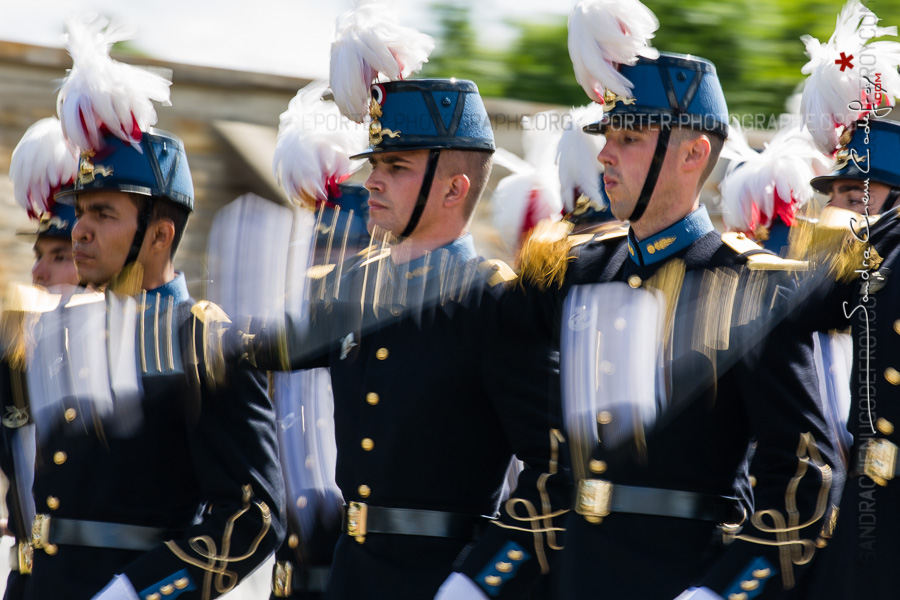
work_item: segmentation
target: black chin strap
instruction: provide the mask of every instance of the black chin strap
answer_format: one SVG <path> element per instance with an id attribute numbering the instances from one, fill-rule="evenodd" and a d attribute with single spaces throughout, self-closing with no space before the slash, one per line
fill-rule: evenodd
<path id="1" fill-rule="evenodd" d="M 880 211 L 882 214 L 892 209 L 900 195 L 900 188 L 894 187 L 890 189 L 890 190 Z"/>
<path id="2" fill-rule="evenodd" d="M 630 222 L 636 222 L 642 217 L 648 205 L 656 185 L 660 171 L 666 155 L 671 133 L 671 126 L 667 124 L 662 124 L 660 130 L 654 155 L 638 200 L 632 213 L 627 220 Z"/>
<path id="3" fill-rule="evenodd" d="M 132 241 L 131 247 L 123 267 L 136 262 L 144 240 L 152 215 L 155 199 L 149 196 L 144 199 L 142 212 L 138 215 L 138 225 Z"/>
<path id="4" fill-rule="evenodd" d="M 428 158 L 425 173 L 415 206 L 413 212 L 407 225 L 400 237 L 405 238 L 409 237 L 413 232 L 417 226 L 424 210 L 432 185 L 440 153 L 440 149 L 431 149 Z"/>

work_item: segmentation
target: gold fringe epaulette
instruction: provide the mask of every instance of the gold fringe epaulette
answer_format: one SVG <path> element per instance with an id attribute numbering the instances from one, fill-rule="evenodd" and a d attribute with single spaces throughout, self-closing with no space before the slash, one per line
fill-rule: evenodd
<path id="1" fill-rule="evenodd" d="M 757 253 L 746 256 L 749 270 L 806 271 L 809 264 L 805 261 L 785 258 L 764 252 L 757 252 L 764 249 L 744 234 L 739 232 L 725 232 L 721 237 L 723 243 L 738 254 L 743 254 L 756 251 Z"/>
<path id="2" fill-rule="evenodd" d="M 867 228 L 873 226 L 880 217 L 876 215 L 868 217 L 868 227 L 866 223 L 866 217 L 852 211 L 829 206 L 821 211 L 818 219 L 806 221 L 801 220 L 792 229 L 790 239 L 790 258 L 805 258 L 810 264 L 826 267 L 830 275 L 836 280 L 842 283 L 848 283 L 858 278 L 861 270 L 878 270 L 882 260 L 876 249 L 865 241 L 868 235 Z"/>
<path id="3" fill-rule="evenodd" d="M 599 241 L 627 235 L 627 228 L 621 225 L 596 235 L 594 233 L 571 235 L 573 224 L 567 221 L 552 222 L 543 221 L 535 227 L 533 232 L 522 245 L 518 259 L 519 270 L 523 281 L 543 290 L 549 289 L 554 284 L 562 288 L 569 262 L 575 258 L 572 249 L 589 241 Z"/>
<path id="4" fill-rule="evenodd" d="M 225 311 L 215 303 L 204 300 L 194 304 L 191 309 L 191 313 L 205 325 L 221 322 L 232 323 Z"/>
<path id="5" fill-rule="evenodd" d="M 489 259 L 481 262 L 478 266 L 478 272 L 482 275 L 486 277 L 488 285 L 492 287 L 501 284 L 505 284 L 516 280 L 518 276 L 515 272 L 508 264 L 501 260 L 495 259 Z"/>

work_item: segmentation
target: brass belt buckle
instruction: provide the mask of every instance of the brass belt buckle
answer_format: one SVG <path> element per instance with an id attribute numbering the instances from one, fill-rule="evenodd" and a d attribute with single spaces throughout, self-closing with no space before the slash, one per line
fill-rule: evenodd
<path id="1" fill-rule="evenodd" d="M 31 543 L 27 542 L 19 542 L 17 546 L 18 566 L 19 573 L 23 575 L 30 575 L 32 571 L 33 557 L 33 548 Z"/>
<path id="2" fill-rule="evenodd" d="M 870 439 L 866 448 L 864 467 L 864 474 L 869 477 L 877 484 L 881 486 L 886 486 L 888 481 L 894 477 L 898 447 L 893 443 L 884 439 Z"/>
<path id="3" fill-rule="evenodd" d="M 288 598 L 293 594 L 292 587 L 293 566 L 291 562 L 287 561 L 277 561 L 274 568 L 272 586 L 273 595 L 278 598 Z"/>
<path id="4" fill-rule="evenodd" d="M 364 543 L 367 530 L 367 504 L 360 502 L 349 502 L 347 512 L 347 534 L 355 538 L 358 543 Z"/>
<path id="5" fill-rule="evenodd" d="M 32 546 L 36 549 L 42 549 L 49 544 L 49 540 L 50 516 L 46 514 L 37 514 L 33 521 L 31 535 Z"/>
<path id="6" fill-rule="evenodd" d="M 608 481 L 592 479 L 587 479 L 579 482 L 578 499 L 576 505 L 576 512 L 584 517 L 588 522 L 595 523 L 600 523 L 610 512 L 610 504 L 613 485 Z"/>

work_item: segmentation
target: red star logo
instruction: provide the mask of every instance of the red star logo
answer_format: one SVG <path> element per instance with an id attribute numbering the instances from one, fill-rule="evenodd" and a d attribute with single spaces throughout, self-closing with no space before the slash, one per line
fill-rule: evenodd
<path id="1" fill-rule="evenodd" d="M 851 61 L 854 57 L 852 54 L 848 56 L 842 51 L 840 54 L 840 59 L 835 60 L 835 64 L 839 65 L 842 73 L 847 67 L 852 70 L 854 67 Z"/>

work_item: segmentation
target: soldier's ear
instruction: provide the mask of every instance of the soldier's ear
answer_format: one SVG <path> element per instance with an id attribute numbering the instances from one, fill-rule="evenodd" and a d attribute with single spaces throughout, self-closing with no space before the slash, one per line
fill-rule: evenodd
<path id="1" fill-rule="evenodd" d="M 173 220 L 166 218 L 159 218 L 150 223 L 148 234 L 150 241 L 151 249 L 155 252 L 162 252 L 169 254 L 175 235 L 175 226 Z"/>
<path id="2" fill-rule="evenodd" d="M 442 204 L 446 207 L 450 207 L 464 205 L 466 198 L 471 187 L 471 183 L 467 175 L 462 173 L 451 176 L 447 182 L 446 191 L 442 200 Z"/>
<path id="3" fill-rule="evenodd" d="M 685 171 L 697 171 L 702 173 L 708 162 L 711 151 L 711 146 L 709 138 L 706 134 L 702 134 L 695 137 L 690 137 L 686 139 L 682 147 L 684 149 L 683 156 L 684 156 L 683 165 Z"/>

